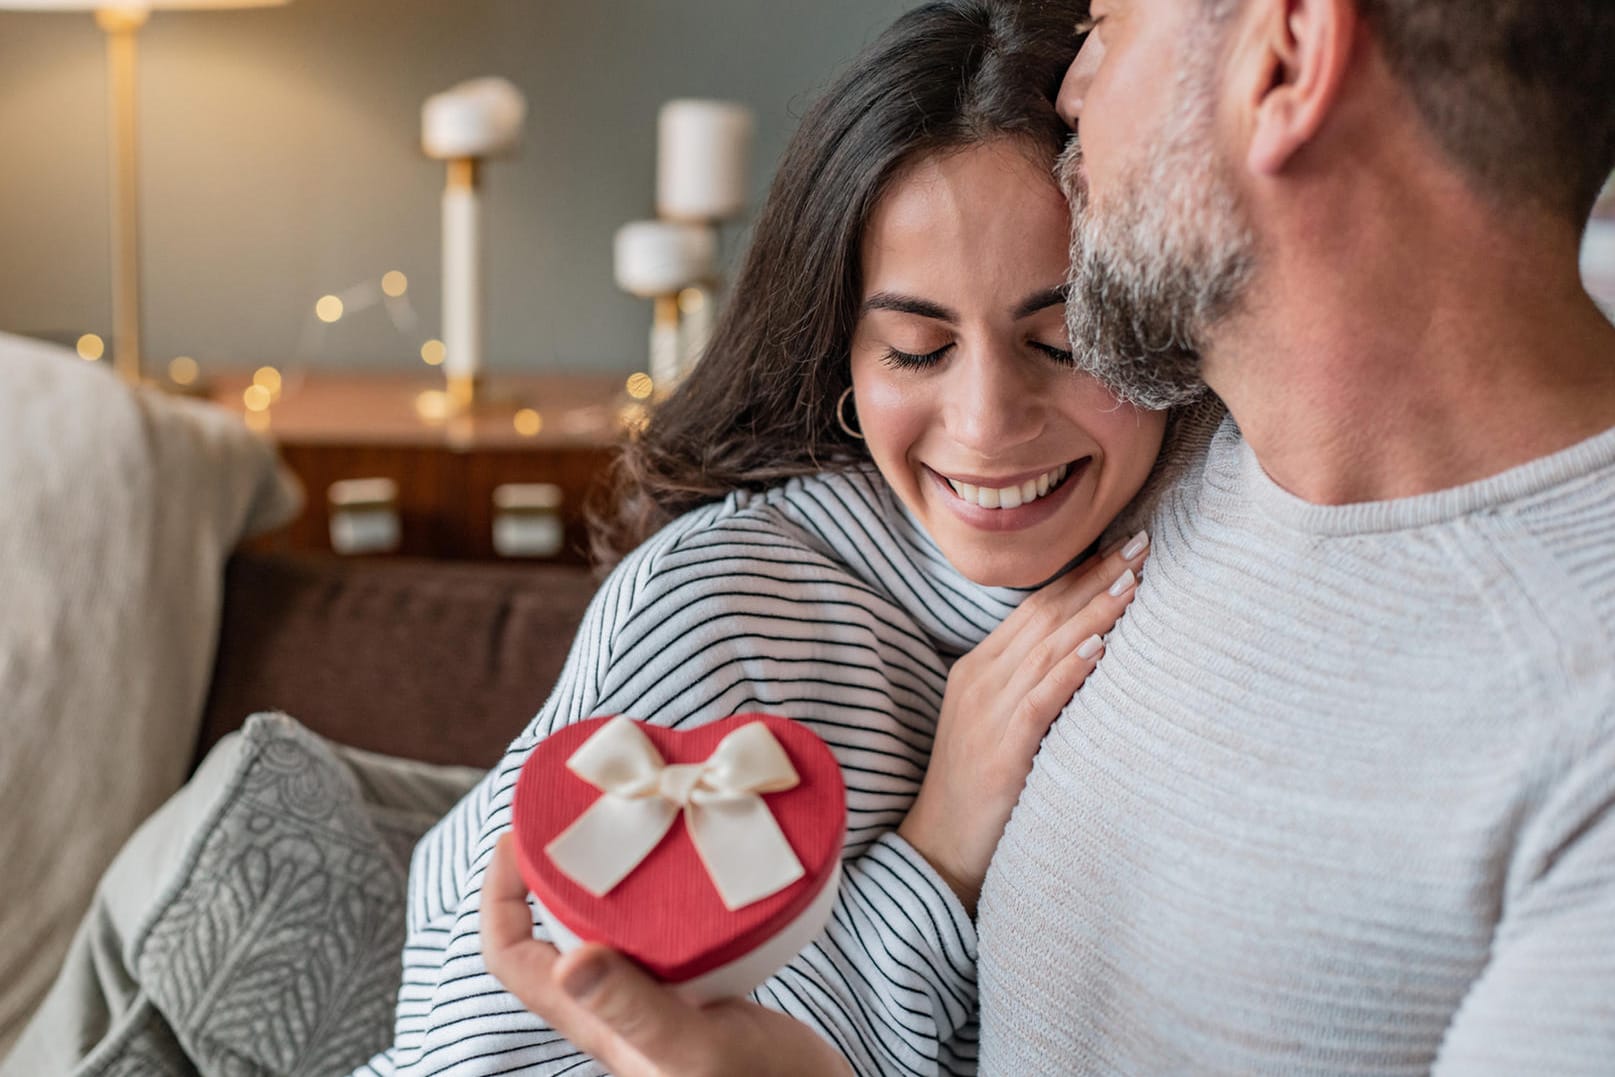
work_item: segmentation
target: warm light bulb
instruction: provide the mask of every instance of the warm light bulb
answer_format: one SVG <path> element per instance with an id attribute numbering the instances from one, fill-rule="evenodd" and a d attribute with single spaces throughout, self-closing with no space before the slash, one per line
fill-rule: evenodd
<path id="1" fill-rule="evenodd" d="M 269 366 L 259 368 L 255 373 L 253 380 L 254 385 L 261 387 L 269 393 L 272 400 L 278 400 L 281 394 L 283 382 L 282 376 L 276 368 Z"/>
<path id="2" fill-rule="evenodd" d="M 650 376 L 642 372 L 629 375 L 626 384 L 626 390 L 629 396 L 636 400 L 646 400 L 654 393 L 654 382 Z"/>
<path id="3" fill-rule="evenodd" d="M 525 408 L 516 412 L 513 418 L 514 427 L 519 434 L 525 437 L 534 437 L 541 431 L 543 424 L 542 416 L 536 410 Z"/>
<path id="4" fill-rule="evenodd" d="M 334 295 L 325 295 L 318 300 L 315 307 L 316 316 L 325 323 L 334 323 L 342 317 L 344 310 L 343 300 Z"/>
<path id="5" fill-rule="evenodd" d="M 96 361 L 102 358 L 105 352 L 104 341 L 97 334 L 89 333 L 81 336 L 78 340 L 76 346 L 78 356 L 87 361 Z"/>
<path id="6" fill-rule="evenodd" d="M 168 366 L 168 372 L 171 381 L 178 385 L 187 386 L 194 384 L 199 376 L 199 365 L 192 357 L 180 356 L 171 360 Z"/>
<path id="7" fill-rule="evenodd" d="M 254 384 L 246 389 L 243 394 L 243 401 L 247 409 L 252 412 L 263 412 L 272 404 L 272 393 L 262 385 Z"/>
<path id="8" fill-rule="evenodd" d="M 701 289 L 692 287 L 681 290 L 678 295 L 679 307 L 683 313 L 689 314 L 701 311 L 706 306 L 706 293 Z"/>
<path id="9" fill-rule="evenodd" d="M 643 431 L 648 424 L 649 418 L 648 412 L 644 404 L 628 404 L 619 410 L 617 416 L 620 428 L 630 433 L 637 433 Z"/>
<path id="10" fill-rule="evenodd" d="M 448 393 L 440 390 L 427 390 L 418 394 L 415 401 L 415 409 L 420 418 L 429 423 L 442 422 L 447 418 L 451 409 Z"/>
<path id="11" fill-rule="evenodd" d="M 429 365 L 437 366 L 443 364 L 447 350 L 441 340 L 431 339 L 423 344 L 420 350 L 421 359 Z"/>
<path id="12" fill-rule="evenodd" d="M 386 273 L 382 278 L 382 290 L 388 297 L 397 298 L 402 296 L 406 293 L 408 286 L 408 281 L 406 276 L 402 271 L 394 270 Z"/>

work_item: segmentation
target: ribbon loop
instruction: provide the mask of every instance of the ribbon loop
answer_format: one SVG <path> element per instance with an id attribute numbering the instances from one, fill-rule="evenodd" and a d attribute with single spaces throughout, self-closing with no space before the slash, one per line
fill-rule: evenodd
<path id="1" fill-rule="evenodd" d="M 735 910 L 771 895 L 800 879 L 806 873 L 761 795 L 793 788 L 801 781 L 784 750 L 765 723 L 749 722 L 724 737 L 704 763 L 667 765 L 643 731 L 632 720 L 619 716 L 606 723 L 568 758 L 568 769 L 604 793 L 545 849 L 560 871 L 594 895 L 602 898 L 636 868 L 661 841 L 681 813 L 698 854 L 727 908 Z"/>
<path id="2" fill-rule="evenodd" d="M 696 764 L 668 765 L 659 776 L 659 792 L 662 797 L 683 807 L 688 805 L 703 777 L 703 766 Z"/>

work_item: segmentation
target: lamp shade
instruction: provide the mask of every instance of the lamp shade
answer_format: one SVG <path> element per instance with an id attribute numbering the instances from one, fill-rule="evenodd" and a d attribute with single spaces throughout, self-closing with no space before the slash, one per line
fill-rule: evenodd
<path id="1" fill-rule="evenodd" d="M 290 0 L 99 0 L 0 0 L 0 10 L 39 11 L 74 11 L 123 10 L 146 11 L 168 9 L 218 9 L 281 6 Z"/>

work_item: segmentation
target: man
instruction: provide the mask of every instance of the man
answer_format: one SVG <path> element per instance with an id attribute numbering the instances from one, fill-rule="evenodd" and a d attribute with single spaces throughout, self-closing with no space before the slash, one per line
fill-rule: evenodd
<path id="1" fill-rule="evenodd" d="M 993 862 L 980 903 L 982 1070 L 991 1073 L 1595 1073 L 1615 1065 L 1615 380 L 1615 335 L 1577 279 L 1579 231 L 1615 156 L 1615 9 L 1605 0 L 1096 0 L 1093 32 L 1065 82 L 1060 104 L 1084 146 L 1064 167 L 1077 219 L 1071 318 L 1075 350 L 1127 398 L 1156 406 L 1186 402 L 1210 385 L 1232 414 L 1154 511 L 1150 572 L 1097 672 L 1051 731 Z M 522 890 L 503 858 L 487 885 L 484 933 L 490 967 L 529 1005 L 618 1073 L 825 1073 L 845 1065 L 806 1027 L 739 1002 L 694 1012 L 597 947 L 559 958 L 530 940 Z"/>

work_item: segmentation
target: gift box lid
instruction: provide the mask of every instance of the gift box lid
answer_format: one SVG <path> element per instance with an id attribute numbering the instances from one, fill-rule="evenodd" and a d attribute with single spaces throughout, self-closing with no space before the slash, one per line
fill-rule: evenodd
<path id="1" fill-rule="evenodd" d="M 839 863 L 845 832 L 845 790 L 840 768 L 827 746 L 804 725 L 778 716 L 754 713 L 733 716 L 698 727 L 674 729 L 633 722 L 669 769 L 688 772 L 712 759 L 731 734 L 760 722 L 788 761 L 796 782 L 788 788 L 757 793 L 801 868 L 800 875 L 777 891 L 730 909 L 693 839 L 688 814 L 680 810 L 651 850 L 602 894 L 593 893 L 557 863 L 550 846 L 609 793 L 575 773 L 568 761 L 600 733 L 634 735 L 609 726 L 617 717 L 596 718 L 564 727 L 536 745 L 523 767 L 516 789 L 513 816 L 519 861 L 526 884 L 548 912 L 579 939 L 608 945 L 631 957 L 664 982 L 687 981 L 744 957 L 796 920 L 817 898 Z M 621 850 L 608 847 L 606 859 Z"/>

